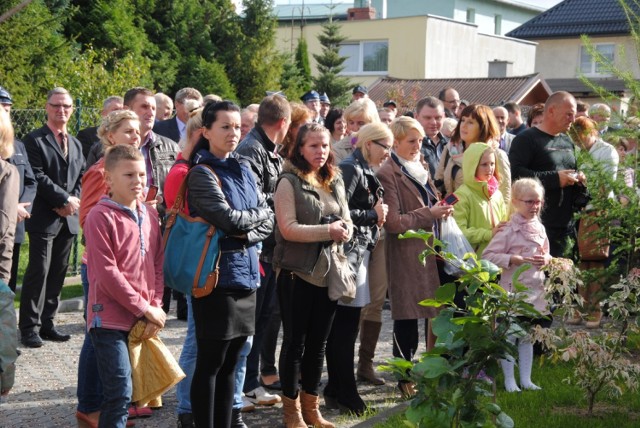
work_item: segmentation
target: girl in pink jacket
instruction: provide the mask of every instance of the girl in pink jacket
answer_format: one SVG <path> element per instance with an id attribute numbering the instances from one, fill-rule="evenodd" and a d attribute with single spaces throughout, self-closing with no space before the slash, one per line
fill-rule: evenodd
<path id="1" fill-rule="evenodd" d="M 513 292 L 512 275 L 521 265 L 527 263 L 533 266 L 521 274 L 519 280 L 528 287 L 526 300 L 531 304 L 543 315 L 548 315 L 549 311 L 544 294 L 544 273 L 539 269 L 550 261 L 549 244 L 544 227 L 539 219 L 544 201 L 544 188 L 537 179 L 524 178 L 516 181 L 512 186 L 511 201 L 511 217 L 504 227 L 496 233 L 484 251 L 482 257 L 502 268 L 500 284 L 507 292 Z M 526 337 L 518 339 L 518 349 L 520 385 L 523 389 L 537 390 L 541 389 L 531 381 L 531 374 L 533 358 L 533 343 Z M 509 392 L 520 391 L 514 377 L 514 358 L 500 360 L 505 380 L 505 389 Z M 529 324 L 541 324 L 549 320 L 537 319 L 528 319 Z M 508 339 L 515 342 L 515 336 Z"/>

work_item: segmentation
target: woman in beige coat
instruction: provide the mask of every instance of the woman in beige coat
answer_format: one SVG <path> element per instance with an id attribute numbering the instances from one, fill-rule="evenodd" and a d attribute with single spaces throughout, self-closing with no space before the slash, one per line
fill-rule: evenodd
<path id="1" fill-rule="evenodd" d="M 436 191 L 430 179 L 429 174 L 420 161 L 420 147 L 425 131 L 415 119 L 403 116 L 396 119 L 391 125 L 391 130 L 394 135 L 394 151 L 391 156 L 378 172 L 377 176 L 384 189 L 384 200 L 388 207 L 387 220 L 384 227 L 387 233 L 386 248 L 388 287 L 394 325 L 393 355 L 408 360 L 412 359 L 418 348 L 418 319 L 425 319 L 425 326 L 428 348 L 432 347 L 435 339 L 428 326 L 427 320 L 438 314 L 436 309 L 418 305 L 421 300 L 434 297 L 436 289 L 440 286 L 435 257 L 430 255 L 423 266 L 418 257 L 425 248 L 423 241 L 416 239 L 399 240 L 398 235 L 410 230 L 422 229 L 429 231 L 437 230 L 437 220 L 452 214 L 453 207 L 439 203 Z M 409 392 L 404 390 L 406 386 L 400 385 L 404 393 Z"/>
<path id="2" fill-rule="evenodd" d="M 0 396 L 6 396 L 14 384 L 15 364 L 18 355 L 17 350 L 16 315 L 13 306 L 14 294 L 7 285 L 11 275 L 12 256 L 14 245 L 14 234 L 16 226 L 19 189 L 19 174 L 15 167 L 6 161 L 13 153 L 13 145 L 14 135 L 8 112 L 0 106 Z"/>

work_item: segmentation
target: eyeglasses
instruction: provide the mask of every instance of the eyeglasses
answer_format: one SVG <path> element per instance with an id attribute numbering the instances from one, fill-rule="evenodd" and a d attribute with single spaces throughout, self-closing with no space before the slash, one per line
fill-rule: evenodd
<path id="1" fill-rule="evenodd" d="M 373 140 L 371 140 L 371 142 L 380 147 L 384 149 L 385 152 L 390 152 L 392 148 L 392 147 L 387 146 L 377 141 Z"/>
<path id="2" fill-rule="evenodd" d="M 50 106 L 55 109 L 63 108 L 64 110 L 68 110 L 73 108 L 73 105 L 59 104 L 54 104 L 48 103 L 49 105 Z"/>
<path id="3" fill-rule="evenodd" d="M 517 199 L 520 201 L 524 203 L 529 207 L 536 206 L 540 206 L 544 203 L 543 202 L 542 200 L 523 200 Z"/>

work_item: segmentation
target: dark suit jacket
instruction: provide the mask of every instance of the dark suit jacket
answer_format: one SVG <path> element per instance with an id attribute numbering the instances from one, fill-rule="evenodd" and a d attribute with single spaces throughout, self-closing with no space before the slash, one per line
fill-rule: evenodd
<path id="1" fill-rule="evenodd" d="M 32 213 L 33 203 L 36 196 L 37 184 L 35 177 L 30 165 L 25 147 L 21 141 L 16 139 L 14 142 L 14 155 L 8 159 L 8 162 L 14 165 L 18 171 L 20 180 L 20 187 L 19 202 L 23 203 L 27 202 L 31 204 L 25 208 L 28 212 Z M 25 234 L 25 221 L 16 224 L 15 239 L 15 243 L 23 243 Z"/>
<path id="2" fill-rule="evenodd" d="M 68 160 L 64 158 L 62 150 L 49 127 L 46 125 L 41 128 L 30 133 L 23 139 L 31 166 L 38 184 L 36 196 L 33 205 L 31 218 L 26 220 L 26 228 L 28 232 L 57 234 L 62 226 L 62 222 L 66 221 L 71 233 L 77 234 L 79 230 L 78 213 L 65 217 L 58 216 L 52 209 L 63 207 L 69 196 L 80 197 L 81 181 L 85 166 L 81 143 L 74 137 L 68 134 Z"/>
<path id="3" fill-rule="evenodd" d="M 90 127 L 83 129 L 79 131 L 76 138 L 79 140 L 82 146 L 82 150 L 84 158 L 87 159 L 88 154 L 93 144 L 99 140 L 97 133 L 98 126 L 94 127 Z"/>
<path id="4" fill-rule="evenodd" d="M 154 126 L 153 131 L 154 133 L 168 138 L 178 143 L 180 139 L 180 133 L 178 128 L 177 119 L 178 118 L 174 117 L 173 118 L 158 122 Z"/>

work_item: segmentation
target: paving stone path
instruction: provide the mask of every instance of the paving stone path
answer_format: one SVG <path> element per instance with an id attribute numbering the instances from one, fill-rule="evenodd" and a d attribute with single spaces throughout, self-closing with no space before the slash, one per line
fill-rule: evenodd
<path id="1" fill-rule="evenodd" d="M 5 403 L 0 404 L 0 428 L 27 427 L 47 428 L 70 427 L 77 426 L 75 416 L 76 402 L 77 365 L 83 338 L 83 320 L 81 311 L 57 314 L 57 325 L 60 331 L 72 335 L 72 339 L 64 343 L 46 342 L 40 349 L 20 348 L 22 353 L 17 362 L 16 383 Z M 359 388 L 364 400 L 378 409 L 383 410 L 396 404 L 398 393 L 391 374 L 381 373 L 387 380 L 387 385 L 379 387 L 359 383 Z M 177 402 L 174 388 L 163 396 L 163 407 L 155 412 L 151 418 L 136 420 L 136 427 L 175 427 L 177 419 L 175 413 Z M 270 407 L 258 407 L 254 412 L 242 414 L 245 422 L 249 427 L 263 428 L 274 428 L 282 426 L 282 416 L 281 404 Z M 173 309 L 169 314 L 165 329 L 161 333 L 161 338 L 174 355 L 178 359 L 186 330 L 186 323 L 176 319 Z M 380 364 L 391 357 L 391 328 L 390 311 L 386 310 L 382 312 L 385 319 L 376 357 L 376 364 Z M 353 427 L 363 420 L 340 415 L 337 411 L 322 409 L 325 416 L 341 427 Z M 322 382 L 326 382 L 326 373 Z"/>

